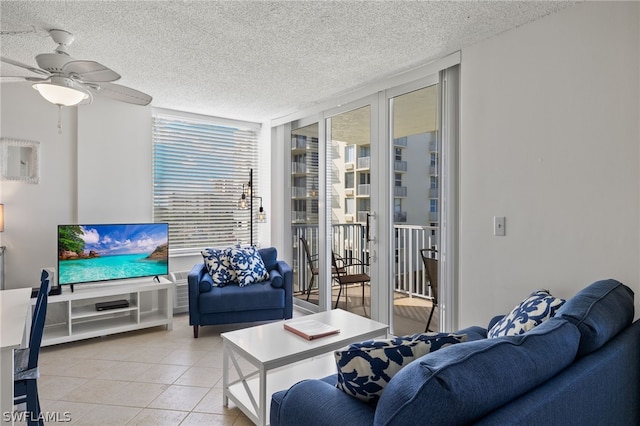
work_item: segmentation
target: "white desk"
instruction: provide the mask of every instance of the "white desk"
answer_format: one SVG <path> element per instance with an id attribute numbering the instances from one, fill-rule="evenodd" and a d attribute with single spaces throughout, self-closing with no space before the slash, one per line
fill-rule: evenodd
<path id="1" fill-rule="evenodd" d="M 255 423 L 260 426 L 267 425 L 269 421 L 270 397 L 276 391 L 286 389 L 303 378 L 319 378 L 336 372 L 335 362 L 332 351 L 354 342 L 387 335 L 388 325 L 365 318 L 343 310 L 338 309 L 283 321 L 276 322 L 220 334 L 223 340 L 223 404 L 227 407 L 229 398 Z M 339 328 L 341 333 L 308 341 L 297 335 L 284 329 L 284 322 L 292 323 L 303 319 L 313 319 Z M 245 372 L 239 362 L 239 358 L 243 358 L 253 366 L 254 370 Z M 229 370 L 232 364 L 239 379 L 230 380 Z"/>
<path id="2" fill-rule="evenodd" d="M 13 424 L 12 416 L 6 413 L 13 413 L 13 351 L 21 345 L 25 338 L 25 330 L 30 328 L 30 314 L 31 288 L 19 288 L 21 289 L 4 290 L 0 291 L 0 421 L 4 424 Z"/>

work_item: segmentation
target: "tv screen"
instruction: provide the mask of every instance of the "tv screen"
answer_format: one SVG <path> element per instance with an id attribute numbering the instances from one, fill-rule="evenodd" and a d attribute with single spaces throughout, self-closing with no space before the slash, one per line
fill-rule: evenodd
<path id="1" fill-rule="evenodd" d="M 76 284 L 164 275 L 168 274 L 168 223 L 149 223 L 147 224 L 114 224 L 58 225 L 58 284 Z"/>

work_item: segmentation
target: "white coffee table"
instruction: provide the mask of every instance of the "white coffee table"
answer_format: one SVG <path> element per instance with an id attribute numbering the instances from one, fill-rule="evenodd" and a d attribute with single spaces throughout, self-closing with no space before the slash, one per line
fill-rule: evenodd
<path id="1" fill-rule="evenodd" d="M 354 342 L 387 336 L 388 326 L 343 310 L 338 309 L 220 334 L 223 340 L 223 403 L 226 407 L 230 398 L 256 425 L 267 425 L 269 420 L 270 397 L 274 392 L 286 389 L 300 380 L 308 378 L 319 378 L 337 372 L 332 352 Z M 284 324 L 307 319 L 313 319 L 339 328 L 341 333 L 309 341 L 283 328 Z M 230 382 L 229 371 L 231 361 L 238 378 Z M 245 369 L 250 368 L 249 372 L 243 371 L 240 358 L 248 361 L 250 367 L 245 364 Z"/>

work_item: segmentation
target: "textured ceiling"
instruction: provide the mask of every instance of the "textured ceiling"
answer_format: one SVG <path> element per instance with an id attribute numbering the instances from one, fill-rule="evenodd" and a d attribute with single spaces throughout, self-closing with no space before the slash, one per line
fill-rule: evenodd
<path id="1" fill-rule="evenodd" d="M 124 76 L 118 83 L 146 92 L 154 97 L 153 106 L 253 121 L 263 121 L 282 116 L 345 93 L 384 77 L 390 76 L 447 55 L 479 41 L 571 6 L 576 2 L 542 1 L 495 2 L 475 1 L 123 1 L 0 1 L 0 52 L 2 56 L 33 65 L 35 54 L 51 52 L 56 46 L 45 31 L 56 27 L 71 32 L 76 38 L 68 52 L 76 59 L 96 60 Z M 2 76 L 27 75 L 19 68 L 2 63 L 0 70 Z"/>

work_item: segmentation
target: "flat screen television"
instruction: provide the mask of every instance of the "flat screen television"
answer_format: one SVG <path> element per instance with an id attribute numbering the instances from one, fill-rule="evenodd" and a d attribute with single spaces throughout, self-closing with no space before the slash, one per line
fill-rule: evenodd
<path id="1" fill-rule="evenodd" d="M 81 284 L 146 277 L 155 277 L 168 274 L 168 223 L 142 223 L 140 224 L 102 224 L 58 225 L 58 281 L 60 285 L 68 285 Z"/>

